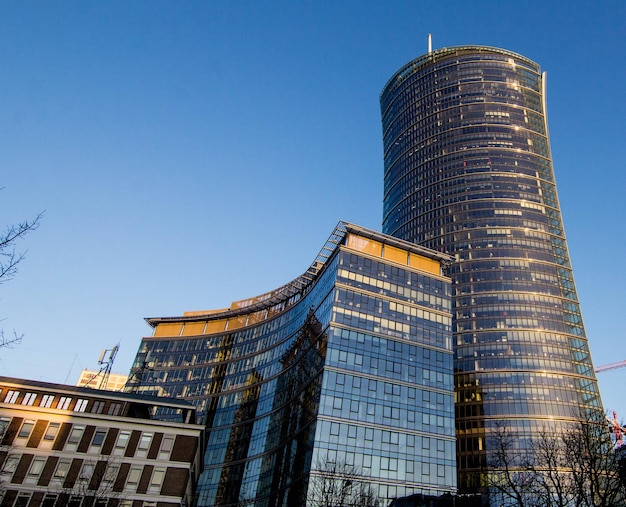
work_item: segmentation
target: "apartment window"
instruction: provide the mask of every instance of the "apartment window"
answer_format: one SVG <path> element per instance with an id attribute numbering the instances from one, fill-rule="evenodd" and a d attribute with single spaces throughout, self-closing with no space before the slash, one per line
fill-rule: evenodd
<path id="1" fill-rule="evenodd" d="M 89 463 L 85 463 L 82 467 L 79 476 L 79 480 L 86 481 L 90 480 L 93 474 L 94 466 L 93 464 Z"/>
<path id="2" fill-rule="evenodd" d="M 93 405 L 92 406 L 91 412 L 99 414 L 103 413 L 105 402 L 101 401 L 94 401 Z"/>
<path id="3" fill-rule="evenodd" d="M 54 395 L 46 394 L 44 395 L 43 395 L 41 400 L 40 403 L 40 407 L 49 408 L 51 407 L 55 397 Z"/>
<path id="4" fill-rule="evenodd" d="M 106 436 L 107 430 L 104 428 L 97 428 L 94 434 L 91 444 L 93 446 L 98 446 L 98 447 L 102 445 Z"/>
<path id="5" fill-rule="evenodd" d="M 22 401 L 22 405 L 26 405 L 31 406 L 33 405 L 37 396 L 37 393 L 27 392 Z"/>
<path id="6" fill-rule="evenodd" d="M 57 500 L 57 495 L 55 494 L 46 494 L 42 502 L 41 507 L 54 507 L 55 504 Z"/>
<path id="7" fill-rule="evenodd" d="M 27 506 L 29 502 L 31 497 L 31 493 L 19 493 L 14 503 L 13 502 L 13 507 L 25 507 Z"/>
<path id="8" fill-rule="evenodd" d="M 57 407 L 57 409 L 63 410 L 67 410 L 73 398 L 69 397 L 62 396 L 59 401 Z"/>
<path id="9" fill-rule="evenodd" d="M 168 459 L 172 450 L 174 442 L 174 435 L 165 435 L 162 440 L 161 447 L 159 453 L 159 459 Z"/>
<path id="10" fill-rule="evenodd" d="M 75 413 L 76 412 L 85 412 L 88 402 L 88 400 L 84 399 L 78 399 L 74 408 Z"/>
<path id="11" fill-rule="evenodd" d="M 117 441 L 115 446 L 114 453 L 119 455 L 123 453 L 130 437 L 130 431 L 120 431 Z"/>
<path id="12" fill-rule="evenodd" d="M 2 475 L 10 478 L 16 469 L 20 459 L 20 456 L 11 454 L 8 455 L 2 468 Z"/>
<path id="13" fill-rule="evenodd" d="M 58 433 L 60 427 L 60 423 L 58 423 L 50 422 L 43 437 L 44 440 L 49 441 L 53 441 L 56 437 Z"/>
<path id="14" fill-rule="evenodd" d="M 105 473 L 102 480 L 106 483 L 113 483 L 116 479 L 119 472 L 119 470 L 120 466 L 116 464 L 110 464 L 106 469 Z"/>
<path id="15" fill-rule="evenodd" d="M 79 425 L 75 425 L 72 429 L 67 440 L 67 443 L 73 446 L 75 446 L 79 443 L 85 429 L 85 426 Z"/>
<path id="16" fill-rule="evenodd" d="M 131 491 L 135 491 L 137 487 L 141 475 L 142 467 L 140 466 L 131 466 L 127 479 L 126 490 Z"/>
<path id="17" fill-rule="evenodd" d="M 33 458 L 30 468 L 28 472 L 28 478 L 33 480 L 39 477 L 43 469 L 46 462 L 46 458 L 41 456 Z"/>
<path id="18" fill-rule="evenodd" d="M 109 407 L 108 414 L 108 415 L 112 415 L 115 416 L 120 415 L 121 409 L 121 404 L 119 403 L 111 403 Z"/>
<path id="19" fill-rule="evenodd" d="M 71 462 L 68 460 L 60 460 L 57 465 L 54 475 L 54 478 L 60 480 L 65 479 L 69 470 Z"/>
<path id="20" fill-rule="evenodd" d="M 10 418 L 6 417 L 0 417 L 0 436 L 1 438 L 4 434 L 11 420 Z"/>
<path id="21" fill-rule="evenodd" d="M 137 450 L 137 457 L 145 457 L 150 447 L 152 441 L 153 435 L 152 433 L 143 433 L 140 439 Z"/>
<path id="22" fill-rule="evenodd" d="M 23 423 L 21 428 L 17 436 L 19 438 L 28 438 L 35 424 L 35 420 L 25 420 Z"/>
<path id="23" fill-rule="evenodd" d="M 5 398 L 5 403 L 15 403 L 21 391 L 9 390 Z"/>
<path id="24" fill-rule="evenodd" d="M 149 492 L 152 493 L 156 493 L 156 494 L 160 493 L 161 488 L 165 474 L 165 469 L 154 469 L 151 480 L 149 486 Z"/>

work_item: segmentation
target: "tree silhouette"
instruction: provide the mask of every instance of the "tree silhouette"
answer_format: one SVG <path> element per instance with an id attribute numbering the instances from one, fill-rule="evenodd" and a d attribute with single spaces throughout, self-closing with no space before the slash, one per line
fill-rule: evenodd
<path id="1" fill-rule="evenodd" d="M 14 277 L 18 270 L 18 266 L 25 257 L 26 251 L 19 251 L 16 244 L 29 233 L 37 229 L 43 216 L 43 212 L 37 215 L 34 219 L 21 222 L 16 224 L 8 225 L 0 236 L 0 285 L 6 282 Z M 23 336 L 18 334 L 14 330 L 11 336 L 5 336 L 4 330 L 0 327 L 0 347 L 6 347 L 20 342 Z"/>

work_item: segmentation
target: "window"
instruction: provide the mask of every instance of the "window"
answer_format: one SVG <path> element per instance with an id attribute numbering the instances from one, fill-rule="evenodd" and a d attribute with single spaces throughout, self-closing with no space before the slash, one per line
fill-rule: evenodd
<path id="1" fill-rule="evenodd" d="M 18 463 L 19 463 L 20 457 L 16 455 L 10 454 L 6 459 L 3 467 L 2 468 L 2 476 L 7 475 L 5 476 L 11 477 L 17 467 Z"/>
<path id="2" fill-rule="evenodd" d="M 57 409 L 63 410 L 67 410 L 73 398 L 64 396 L 60 398 L 60 399 L 57 406 Z"/>
<path id="3" fill-rule="evenodd" d="M 25 507 L 28 505 L 31 495 L 30 493 L 19 493 L 13 505 L 15 507 Z"/>
<path id="4" fill-rule="evenodd" d="M 108 414 L 109 415 L 111 415 L 116 416 L 120 414 L 121 410 L 121 404 L 119 403 L 111 403 L 109 407 Z"/>
<path id="5" fill-rule="evenodd" d="M 28 478 L 32 480 L 39 477 L 43 469 L 46 462 L 46 457 L 37 456 L 33 459 L 30 468 L 28 472 Z"/>
<path id="6" fill-rule="evenodd" d="M 74 411 L 79 412 L 85 412 L 88 402 L 88 400 L 84 399 L 78 399 L 74 408 Z"/>
<path id="7" fill-rule="evenodd" d="M 87 481 L 91 479 L 92 475 L 93 475 L 94 465 L 90 463 L 85 463 L 82 467 L 78 479 L 83 481 Z"/>
<path id="8" fill-rule="evenodd" d="M 20 393 L 19 391 L 9 390 L 5 398 L 5 403 L 15 403 Z"/>
<path id="9" fill-rule="evenodd" d="M 44 440 L 49 441 L 53 441 L 58 433 L 60 425 L 60 423 L 57 423 L 51 422 L 48 426 L 45 433 L 43 437 Z"/>
<path id="10" fill-rule="evenodd" d="M 102 480 L 106 483 L 112 483 L 116 480 L 119 470 L 119 465 L 115 464 L 108 466 Z"/>
<path id="11" fill-rule="evenodd" d="M 93 413 L 101 414 L 103 412 L 105 404 L 103 401 L 94 401 L 91 410 L 92 414 Z"/>
<path id="12" fill-rule="evenodd" d="M 41 505 L 41 507 L 54 507 L 55 503 L 57 499 L 57 495 L 55 494 L 46 494 Z"/>
<path id="13" fill-rule="evenodd" d="M 174 435 L 165 435 L 162 440 L 161 447 L 159 453 L 159 459 L 168 459 L 174 444 Z"/>
<path id="14" fill-rule="evenodd" d="M 6 417 L 0 417 L 0 436 L 1 438 L 4 434 L 11 420 L 10 418 Z"/>
<path id="15" fill-rule="evenodd" d="M 115 446 L 114 453 L 119 455 L 123 453 L 130 437 L 130 431 L 121 431 L 119 434 L 117 441 Z"/>
<path id="16" fill-rule="evenodd" d="M 146 456 L 153 438 L 153 433 L 143 433 L 140 439 L 137 450 L 137 457 L 144 457 Z"/>
<path id="17" fill-rule="evenodd" d="M 67 442 L 68 444 L 77 445 L 79 442 L 83 434 L 85 427 L 86 426 L 78 425 L 74 425 L 69 435 Z"/>
<path id="18" fill-rule="evenodd" d="M 52 403 L 54 399 L 54 395 L 46 394 L 44 395 L 43 395 L 40 403 L 40 407 L 49 408 L 52 406 Z"/>
<path id="19" fill-rule="evenodd" d="M 37 396 L 37 393 L 27 392 L 22 401 L 22 405 L 26 405 L 31 406 L 33 405 Z"/>
<path id="20" fill-rule="evenodd" d="M 138 484 L 141 475 L 142 467 L 140 466 L 131 466 L 127 479 L 126 490 L 133 491 L 135 490 Z"/>
<path id="21" fill-rule="evenodd" d="M 23 423 L 21 428 L 17 436 L 19 438 L 28 438 L 35 424 L 35 420 L 25 420 Z"/>
<path id="22" fill-rule="evenodd" d="M 54 474 L 54 478 L 60 480 L 65 478 L 66 477 L 70 467 L 71 462 L 68 460 L 60 460 L 58 463 L 57 467 Z"/>
<path id="23" fill-rule="evenodd" d="M 149 493 L 160 493 L 161 487 L 165 474 L 165 469 L 154 469 L 151 480 L 149 486 Z"/>
<path id="24" fill-rule="evenodd" d="M 82 497 L 80 496 L 71 496 L 67 504 L 68 507 L 80 507 L 82 503 Z"/>
<path id="25" fill-rule="evenodd" d="M 91 444 L 93 446 L 98 446 L 98 447 L 102 445 L 106 436 L 107 430 L 104 428 L 97 428 L 94 434 Z"/>

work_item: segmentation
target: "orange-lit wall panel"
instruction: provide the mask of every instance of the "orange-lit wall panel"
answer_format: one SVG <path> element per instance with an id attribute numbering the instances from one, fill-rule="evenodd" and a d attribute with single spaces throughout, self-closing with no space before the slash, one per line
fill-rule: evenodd
<path id="1" fill-rule="evenodd" d="M 178 322 L 179 323 L 162 323 L 158 324 L 154 331 L 153 336 L 166 336 L 171 337 L 180 336 L 181 331 L 182 327 L 182 323 Z"/>
<path id="2" fill-rule="evenodd" d="M 400 263 L 407 266 L 408 260 L 408 255 L 407 251 L 388 245 L 384 246 L 383 254 L 384 258 L 396 262 Z"/>
<path id="3" fill-rule="evenodd" d="M 410 263 L 411 267 L 422 270 L 435 275 L 440 275 L 441 272 L 440 263 L 437 261 L 411 253 L 410 256 Z"/>
<path id="4" fill-rule="evenodd" d="M 182 335 L 185 336 L 191 336 L 204 334 L 203 333 L 206 322 L 202 321 L 203 322 L 191 322 L 185 323 Z"/>

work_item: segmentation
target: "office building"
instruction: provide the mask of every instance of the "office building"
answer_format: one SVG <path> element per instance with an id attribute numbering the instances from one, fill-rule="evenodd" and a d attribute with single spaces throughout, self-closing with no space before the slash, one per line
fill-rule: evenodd
<path id="1" fill-rule="evenodd" d="M 536 63 L 514 52 L 489 47 L 465 46 L 433 50 L 403 66 L 388 82 L 380 95 L 384 145 L 384 233 L 454 256 L 454 262 L 446 271 L 452 282 L 457 451 L 460 492 L 480 491 L 482 473 L 493 456 L 489 434 L 498 425 L 505 425 L 515 436 L 516 445 L 526 446 L 542 427 L 558 433 L 560 425 L 585 415 L 589 411 L 603 411 L 574 283 L 559 204 L 549 142 L 546 112 L 546 78 Z"/>
<path id="2" fill-rule="evenodd" d="M 449 278 L 440 275 L 450 256 L 341 221 L 305 274 L 272 292 L 230 304 L 228 309 L 185 313 L 181 316 L 148 319 L 154 335 L 143 338 L 126 388 L 134 391 L 184 399 L 194 403 L 207 432 L 204 466 L 199 482 L 197 500 L 199 506 L 233 506 L 278 507 L 311 505 L 334 486 L 338 506 L 357 496 L 364 505 L 388 505 L 392 498 L 416 494 L 438 495 L 456 491 L 456 466 L 454 448 L 453 383 Z"/>
<path id="3" fill-rule="evenodd" d="M 0 423 L 1 435 L 0 458 L 2 507 L 177 507 L 191 504 L 201 462 L 203 426 L 195 423 L 195 408 L 184 400 L 158 399 L 153 397 L 11 378 L 0 377 Z M 162 421 L 154 417 L 155 413 L 166 409 L 170 421 Z"/>
<path id="4" fill-rule="evenodd" d="M 128 374 L 116 373 L 108 373 L 101 370 L 83 369 L 80 375 L 76 385 L 80 387 L 87 387 L 95 389 L 103 389 L 113 391 L 119 391 L 123 389 L 128 379 Z"/>

